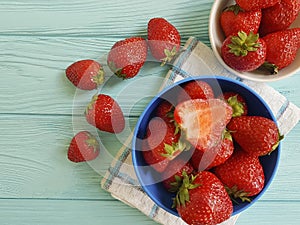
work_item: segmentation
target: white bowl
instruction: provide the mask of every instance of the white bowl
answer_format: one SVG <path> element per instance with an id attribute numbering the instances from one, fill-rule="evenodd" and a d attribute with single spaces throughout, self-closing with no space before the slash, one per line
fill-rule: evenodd
<path id="1" fill-rule="evenodd" d="M 267 75 L 260 71 L 242 72 L 237 71 L 229 67 L 223 60 L 221 56 L 221 47 L 225 37 L 220 25 L 220 16 L 222 11 L 225 7 L 236 3 L 232 0 L 215 0 L 210 13 L 209 26 L 209 36 L 212 49 L 215 55 L 221 64 L 229 71 L 237 76 L 241 78 L 247 79 L 255 81 L 265 82 L 269 82 L 283 79 L 288 77 L 294 74 L 298 71 L 300 71 L 300 52 L 298 49 L 297 55 L 293 63 L 279 71 L 277 75 Z M 299 15 L 291 26 L 292 27 L 300 27 L 300 17 Z"/>

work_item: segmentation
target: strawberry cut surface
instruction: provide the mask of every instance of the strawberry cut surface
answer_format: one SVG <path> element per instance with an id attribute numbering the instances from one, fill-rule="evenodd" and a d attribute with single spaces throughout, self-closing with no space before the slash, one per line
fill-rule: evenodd
<path id="1" fill-rule="evenodd" d="M 200 149 L 205 150 L 218 145 L 221 140 L 222 132 L 225 128 L 227 124 L 230 120 L 232 116 L 232 107 L 225 102 L 219 99 L 209 99 L 205 100 L 201 99 L 193 99 L 181 103 L 175 107 L 174 115 L 174 119 L 185 133 L 187 140 L 195 147 Z"/>

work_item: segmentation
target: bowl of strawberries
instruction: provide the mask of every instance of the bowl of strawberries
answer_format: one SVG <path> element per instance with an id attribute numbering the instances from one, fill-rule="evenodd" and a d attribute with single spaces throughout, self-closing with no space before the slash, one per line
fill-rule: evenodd
<path id="1" fill-rule="evenodd" d="M 265 193 L 272 181 L 277 170 L 280 155 L 281 139 L 275 117 L 266 103 L 258 94 L 240 81 L 218 76 L 201 76 L 184 79 L 165 89 L 152 99 L 139 118 L 134 131 L 132 142 L 132 161 L 138 179 L 142 188 L 155 203 L 165 210 L 181 218 L 189 224 L 218 224 L 243 211 L 252 205 Z"/>
<path id="2" fill-rule="evenodd" d="M 246 0 L 216 0 L 213 5 L 211 10 L 209 22 L 209 36 L 212 49 L 219 62 L 229 71 L 242 78 L 256 81 L 267 82 L 274 81 L 286 78 L 296 73 L 300 68 L 300 19 L 299 15 L 300 9 L 300 4 L 298 0 L 272 0 L 268 1 Z"/>

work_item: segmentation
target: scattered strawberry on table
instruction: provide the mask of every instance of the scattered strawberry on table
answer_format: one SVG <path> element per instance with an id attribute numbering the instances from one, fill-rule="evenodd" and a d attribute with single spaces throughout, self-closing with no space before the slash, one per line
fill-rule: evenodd
<path id="1" fill-rule="evenodd" d="M 299 42 L 299 28 L 290 28 L 291 24 L 295 21 L 299 14 L 300 10 L 300 4 L 299 0 L 236 0 L 234 4 L 227 7 L 221 12 L 220 19 L 220 25 L 225 35 L 225 39 L 222 44 L 221 56 L 226 64 L 230 67 L 238 71 L 244 72 L 253 71 L 258 69 L 263 71 L 267 74 L 276 74 L 282 69 L 288 66 L 293 62 L 300 47 Z M 257 40 L 248 38 L 249 36 L 258 38 Z"/>
<path id="2" fill-rule="evenodd" d="M 118 133 L 122 132 L 125 127 L 125 121 L 124 116 L 122 110 L 119 105 L 111 96 L 103 94 L 95 94 L 92 99 L 86 108 L 85 115 L 87 122 L 92 125 L 98 128 L 99 130 L 108 132 L 113 133 Z"/>
<path id="3" fill-rule="evenodd" d="M 80 131 L 73 137 L 71 141 L 68 149 L 68 153 L 67 155 L 69 160 L 76 163 L 94 160 L 99 154 L 100 150 L 99 142 L 98 141 L 95 137 L 94 135 L 87 131 Z"/>
<path id="4" fill-rule="evenodd" d="M 114 44 L 108 54 L 107 63 L 113 73 L 119 77 L 125 79 L 133 78 L 137 75 L 144 64 L 146 60 L 148 47 L 145 39 L 141 37 L 131 37 L 124 40 L 119 41 Z"/>
<path id="5" fill-rule="evenodd" d="M 108 53 L 107 60 L 107 65 L 112 73 L 123 80 L 133 78 L 138 75 L 141 69 L 144 65 L 146 61 L 149 47 L 153 57 L 164 64 L 171 61 L 180 50 L 181 38 L 177 29 L 168 21 L 164 18 L 151 18 L 145 28 L 147 31 L 148 39 L 138 36 L 132 36 L 115 42 Z M 84 90 L 97 90 L 97 92 L 88 104 L 84 113 L 87 122 L 101 131 L 107 132 L 115 134 L 120 133 L 125 129 L 125 119 L 121 108 L 117 101 L 108 94 L 101 93 L 99 90 L 105 79 L 106 72 L 100 63 L 92 59 L 83 59 L 74 62 L 66 68 L 65 73 L 66 77 L 76 88 Z M 145 153 L 145 157 L 149 157 L 149 162 L 156 163 L 159 170 L 165 167 L 168 163 L 160 160 L 172 157 L 168 155 L 174 146 L 170 142 L 169 151 L 165 151 L 165 157 L 162 157 L 158 154 L 150 151 Z M 172 104 L 166 102 L 164 107 L 160 109 L 161 118 L 165 120 L 171 120 L 169 114 L 173 109 Z M 79 159 L 79 153 L 69 150 L 70 160 L 81 162 L 86 160 Z M 86 137 L 89 131 L 84 131 L 78 135 L 82 139 L 84 133 Z M 74 149 L 74 137 L 69 147 Z M 160 151 L 164 151 L 162 148 Z M 154 155 L 158 155 L 156 158 Z"/>
<path id="6" fill-rule="evenodd" d="M 70 81 L 74 85 L 78 88 L 84 90 L 91 90 L 95 89 L 101 84 L 104 82 L 104 71 L 100 63 L 94 60 L 88 59 L 77 61 L 68 66 L 65 72 L 67 77 Z"/>
<path id="7" fill-rule="evenodd" d="M 180 50 L 181 36 L 177 29 L 168 21 L 164 18 L 152 18 L 148 23 L 148 29 L 147 27 L 148 37 L 148 42 L 151 53 L 154 58 L 162 62 L 162 65 L 172 61 L 172 60 Z"/>

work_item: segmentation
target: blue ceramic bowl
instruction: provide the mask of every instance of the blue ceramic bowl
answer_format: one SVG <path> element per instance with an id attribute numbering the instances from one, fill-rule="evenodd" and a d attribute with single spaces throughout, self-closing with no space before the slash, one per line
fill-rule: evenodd
<path id="1" fill-rule="evenodd" d="M 181 85 L 192 80 L 200 80 L 205 81 L 211 85 L 217 96 L 223 92 L 232 91 L 239 93 L 244 97 L 248 105 L 248 115 L 253 115 L 266 117 L 276 122 L 276 120 L 267 104 L 257 93 L 241 82 L 228 78 L 216 76 L 201 76 L 199 77 L 189 78 L 182 80 L 160 92 L 157 96 L 155 96 L 142 113 L 138 121 L 134 132 L 134 136 L 132 142 L 132 159 L 136 174 L 143 189 L 148 195 L 158 206 L 171 213 L 178 216 L 177 210 L 171 207 L 172 206 L 174 194 L 170 193 L 164 188 L 160 179 L 160 175 L 147 164 L 144 159 L 141 150 L 141 141 L 145 136 L 147 126 L 154 113 L 155 109 L 164 98 L 171 102 L 176 102 L 176 94 L 181 87 Z M 265 193 L 272 181 L 277 170 L 280 156 L 280 151 L 281 145 L 279 144 L 278 148 L 269 155 L 260 157 L 261 163 L 263 167 L 265 175 L 265 185 L 262 191 L 258 195 L 253 197 L 251 203 L 246 202 L 236 205 L 234 204 L 233 216 L 243 211 L 252 205 Z"/>

